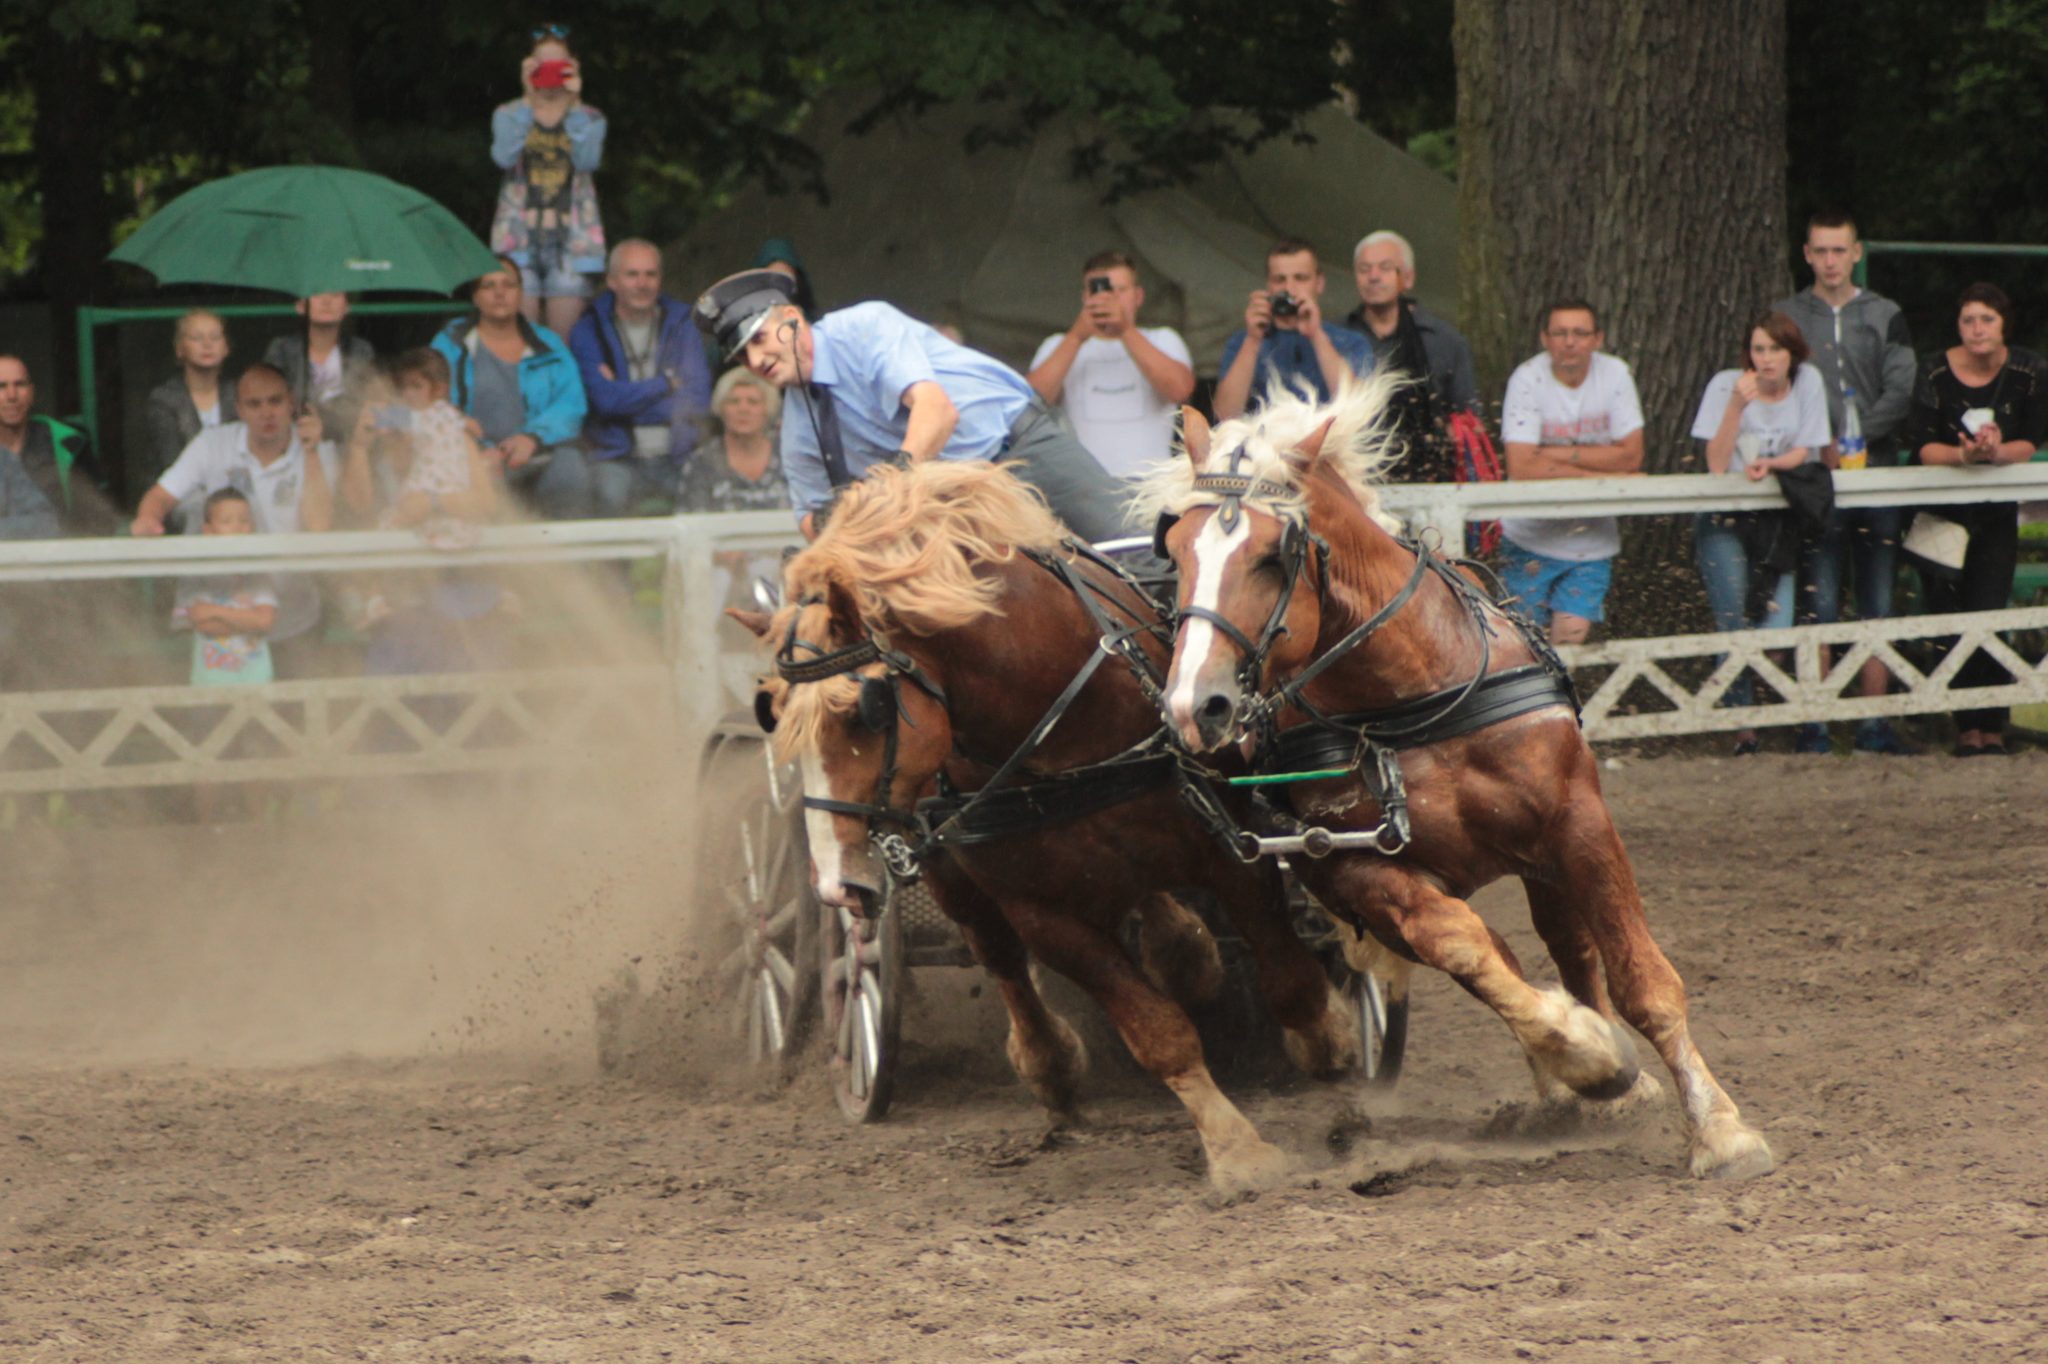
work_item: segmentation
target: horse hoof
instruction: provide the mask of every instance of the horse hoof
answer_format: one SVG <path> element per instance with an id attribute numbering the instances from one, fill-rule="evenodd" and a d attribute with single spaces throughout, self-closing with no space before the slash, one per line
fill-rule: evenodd
<path id="1" fill-rule="evenodd" d="M 1691 1159 L 1691 1173 L 1694 1178 L 1728 1180 L 1750 1179 L 1769 1173 L 1775 1168 L 1775 1159 L 1765 1139 L 1758 1133 L 1734 1118 L 1705 1125 L 1694 1137 Z"/>
<path id="2" fill-rule="evenodd" d="M 1636 1086 L 1641 1072 L 1634 1059 L 1628 1059 L 1622 1069 L 1603 1080 L 1575 1084 L 1571 1087 L 1580 1099 L 1601 1102 L 1617 1101 L 1627 1096 Z"/>
<path id="3" fill-rule="evenodd" d="M 1273 1145 L 1261 1141 L 1253 1145 L 1243 1146 L 1228 1154 L 1211 1158 L 1209 1177 L 1211 1185 L 1219 1193 L 1229 1195 L 1277 1187 L 1290 1176 L 1291 1163 L 1285 1153 Z"/>
<path id="4" fill-rule="evenodd" d="M 1301 1072 L 1321 1082 L 1336 1082 L 1348 1079 L 1358 1070 L 1363 1057 L 1363 1042 L 1357 1020 L 1340 994 L 1333 989 L 1328 994 L 1324 1013 L 1313 1028 L 1303 1030 L 1283 1029 L 1283 1047 L 1290 1061 Z"/>

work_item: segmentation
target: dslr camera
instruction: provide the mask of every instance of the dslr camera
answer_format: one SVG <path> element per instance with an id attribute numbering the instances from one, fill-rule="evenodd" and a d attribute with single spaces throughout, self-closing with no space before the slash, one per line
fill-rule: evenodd
<path id="1" fill-rule="evenodd" d="M 1270 314 L 1276 319 L 1296 317 L 1300 311 L 1301 305 L 1288 291 L 1278 291 L 1271 295 L 1269 301 Z"/>

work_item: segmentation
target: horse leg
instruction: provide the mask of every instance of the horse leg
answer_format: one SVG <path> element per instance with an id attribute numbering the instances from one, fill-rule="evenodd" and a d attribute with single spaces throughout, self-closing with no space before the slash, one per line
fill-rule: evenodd
<path id="1" fill-rule="evenodd" d="M 1606 986 L 1598 944 L 1578 907 L 1554 886 L 1529 876 L 1522 878 L 1534 928 L 1544 942 L 1558 970 L 1563 986 L 1579 1003 L 1612 1020 L 1618 1016 Z M 1539 1097 L 1546 1105 L 1573 1108 L 1587 1116 L 1598 1115 L 1606 1117 L 1661 1099 L 1664 1090 L 1651 1071 L 1639 1071 L 1634 1086 L 1625 1094 L 1594 1109 L 1555 1077 L 1535 1065 L 1535 1055 L 1530 1056 Z"/>
<path id="2" fill-rule="evenodd" d="M 1464 901 L 1451 896 L 1420 875 L 1374 855 L 1347 855 L 1304 869 L 1325 903 L 1347 906 L 1361 913 L 1378 931 L 1392 934 L 1424 963 L 1443 971 L 1501 1016 L 1530 1055 L 1532 1068 L 1554 1077 L 1577 1094 L 1595 1098 L 1614 1098 L 1628 1091 L 1638 1075 L 1631 1046 L 1618 1026 L 1559 990 L 1538 990 L 1527 983 L 1511 950 Z"/>
<path id="3" fill-rule="evenodd" d="M 1184 1008 L 1205 1004 L 1216 998 L 1224 982 L 1224 971 L 1215 939 L 1200 916 L 1164 892 L 1155 892 L 1140 900 L 1140 957 L 1147 979 Z"/>
<path id="4" fill-rule="evenodd" d="M 1032 979 L 1024 943 L 991 898 L 964 877 L 933 875 L 938 902 L 959 929 L 975 959 L 995 981 L 1010 1020 L 1005 1053 L 1015 1073 L 1045 1107 L 1056 1126 L 1078 1122 L 1077 1088 L 1088 1066 L 1085 1046 L 1069 1023 L 1047 1005 Z"/>
<path id="5" fill-rule="evenodd" d="M 1252 1124 L 1216 1085 L 1207 1068 L 1195 1026 L 1180 1007 L 1150 985 L 1110 932 L 1042 905 L 1007 901 L 1004 909 L 1034 955 L 1084 988 L 1101 1005 L 1138 1063 L 1168 1087 L 1186 1105 L 1204 1147 L 1212 1186 L 1226 1192 L 1266 1186 L 1284 1177 L 1287 1167 L 1286 1155 L 1262 1139 Z"/>
<path id="6" fill-rule="evenodd" d="M 1256 964 L 1259 989 L 1270 1013 L 1282 1029 L 1283 1045 L 1292 1064 L 1306 1074 L 1321 1080 L 1340 1080 L 1357 1067 L 1363 1048 L 1356 1019 L 1314 954 L 1304 945 L 1288 914 L 1284 889 L 1277 874 L 1263 867 L 1255 873 L 1215 876 L 1210 883 Z"/>
<path id="7" fill-rule="evenodd" d="M 1768 1173 L 1776 1164 L 1765 1138 L 1742 1120 L 1739 1109 L 1717 1082 L 1689 1036 L 1685 985 L 1649 932 L 1641 898 L 1619 836 L 1603 808 L 1559 839 L 1564 890 L 1577 902 L 1599 946 L 1610 991 L 1621 1014 L 1659 1053 L 1676 1083 L 1689 1129 L 1691 1173 L 1697 1177 L 1745 1178 Z"/>

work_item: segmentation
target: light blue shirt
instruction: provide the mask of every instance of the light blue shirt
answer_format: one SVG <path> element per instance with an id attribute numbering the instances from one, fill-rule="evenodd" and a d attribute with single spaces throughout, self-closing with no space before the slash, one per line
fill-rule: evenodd
<path id="1" fill-rule="evenodd" d="M 1022 376 L 992 358 L 950 340 L 884 302 L 868 302 L 828 314 L 813 324 L 812 382 L 831 391 L 849 473 L 856 478 L 890 458 L 902 446 L 909 420 L 903 394 L 917 382 L 936 382 L 958 411 L 957 425 L 938 457 L 950 460 L 990 460 L 1002 455 L 1012 427 L 1036 396 Z M 785 394 L 781 424 L 780 450 L 793 504 L 800 515 L 827 505 L 832 495 L 812 414 L 801 386 L 792 386 Z"/>

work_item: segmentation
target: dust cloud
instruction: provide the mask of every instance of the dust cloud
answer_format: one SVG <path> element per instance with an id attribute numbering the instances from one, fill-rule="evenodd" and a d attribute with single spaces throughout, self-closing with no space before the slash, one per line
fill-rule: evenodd
<path id="1" fill-rule="evenodd" d="M 217 822 L 202 822 L 191 788 L 7 796 L 0 816 L 9 891 L 0 909 L 0 1064 L 35 1066 L 159 1062 L 288 1064 L 340 1057 L 497 1056 L 580 1069 L 596 1063 L 596 1001 L 631 972 L 649 980 L 690 975 L 698 834 L 697 736 L 633 716 L 587 764 L 557 769 L 310 781 L 219 790 Z M 608 667 L 661 664 L 657 564 L 481 570 L 518 599 L 495 644 L 511 667 Z M 10 690 L 182 681 L 185 656 L 166 646 L 149 666 L 110 664 L 107 640 L 148 637 L 169 597 L 161 592 L 145 611 L 134 583 L 34 588 L 90 597 L 91 631 L 42 629 L 32 676 L 10 678 Z M 330 620 L 364 581 L 335 574 L 321 580 Z M 361 670 L 361 644 L 322 656 L 320 671 L 343 675 Z M 398 574 L 377 584 L 403 593 Z"/>

